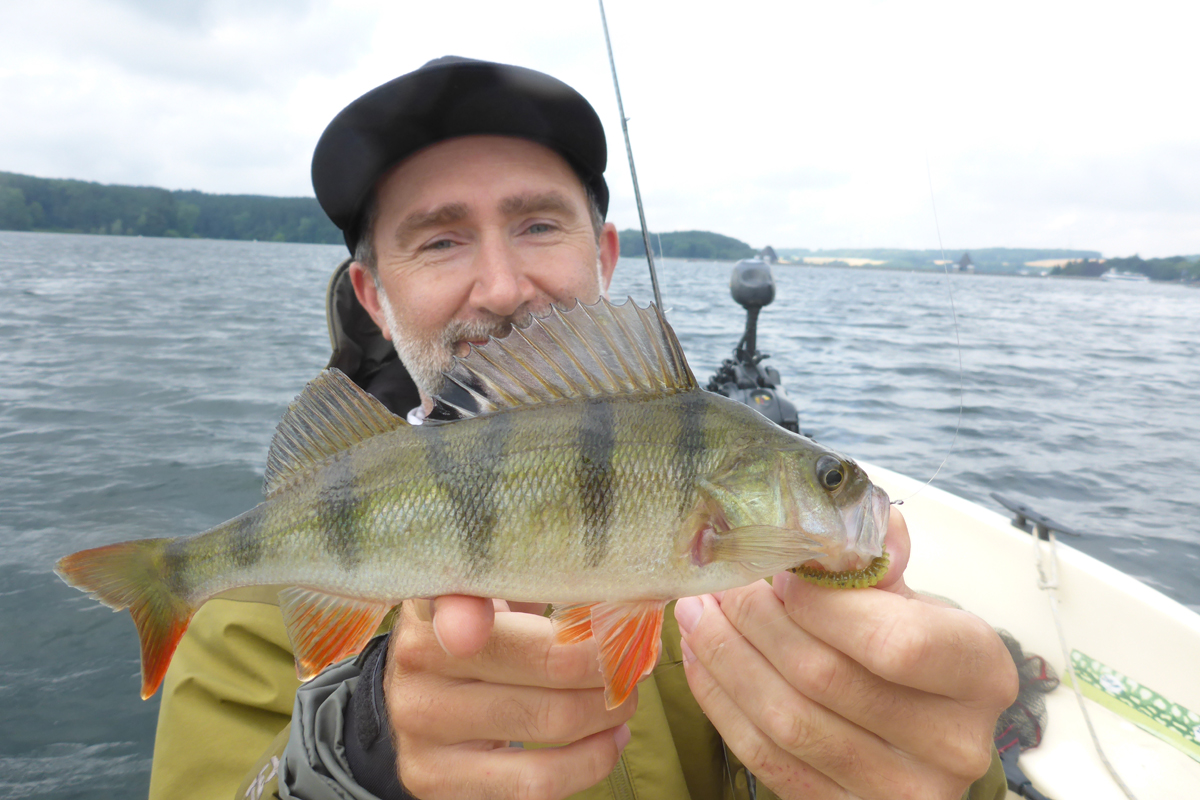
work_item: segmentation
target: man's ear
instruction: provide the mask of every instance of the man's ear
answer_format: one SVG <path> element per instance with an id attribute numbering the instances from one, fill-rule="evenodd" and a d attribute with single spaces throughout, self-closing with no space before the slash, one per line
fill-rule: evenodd
<path id="1" fill-rule="evenodd" d="M 392 334 L 388 326 L 386 316 L 383 312 L 381 292 L 369 270 L 359 262 L 353 261 L 349 268 L 349 273 L 358 301 L 371 317 L 380 330 L 385 339 L 392 340 Z"/>
<path id="2" fill-rule="evenodd" d="M 619 256 L 619 234 L 614 223 L 604 223 L 601 233 L 599 243 L 600 276 L 602 284 L 601 289 L 602 295 L 607 296 L 607 292 L 612 279 Z"/>

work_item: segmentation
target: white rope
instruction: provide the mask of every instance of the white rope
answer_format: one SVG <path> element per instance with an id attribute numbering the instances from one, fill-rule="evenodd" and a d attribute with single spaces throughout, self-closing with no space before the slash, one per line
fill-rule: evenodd
<path id="1" fill-rule="evenodd" d="M 1085 704 L 1066 639 L 1058 608 L 1057 594 L 1058 584 L 1058 576 L 1056 546 L 1056 538 L 1053 530 L 1048 531 L 1048 548 L 1051 577 L 1047 580 L 1043 564 L 1043 558 L 1039 535 L 1035 529 L 1033 535 L 1035 558 L 1038 574 L 1038 587 L 1048 593 L 1053 617 L 1060 644 L 1075 694 L 1096 751 L 1106 769 L 1115 783 L 1129 800 L 1138 800 L 1119 776 L 1104 752 Z"/>

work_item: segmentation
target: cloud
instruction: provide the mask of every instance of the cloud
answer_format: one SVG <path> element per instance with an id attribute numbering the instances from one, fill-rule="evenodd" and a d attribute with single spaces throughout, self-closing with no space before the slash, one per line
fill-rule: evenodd
<path id="1" fill-rule="evenodd" d="M 309 194 L 307 162 L 318 131 L 295 124 L 298 93 L 307 77 L 344 75 L 363 57 L 362 33 L 371 29 L 371 10 L 339 8 L 327 2 L 138 2 L 134 0 L 69 0 L 39 4 L 21 4 L 0 37 L 0 91 L 5 99 L 7 123 L 0 123 L 0 153 L 8 154 L 0 168 L 47 176 L 230 192 Z M 33 36 L 31 31 L 54 31 L 54 36 Z"/>
<path id="2" fill-rule="evenodd" d="M 902 5 L 855 0 L 838 3 L 753 3 L 682 14 L 676 2 L 609 3 L 609 22 L 648 218 L 656 231 L 704 228 L 775 247 L 937 246 L 930 180 L 947 246 L 1064 246 L 1161 255 L 1199 251 L 1200 105 L 1190 102 L 1196 52 L 1178 4 L 1148 0 L 1133 16 L 1067 0 L 1017 0 L 998 8 L 927 0 Z M 365 0 L 48 0 L 12 5 L 0 30 L 0 169 L 43 175 L 225 192 L 307 195 L 310 151 L 327 122 L 352 98 L 432 58 L 451 53 L 520 64 L 548 72 L 574 86 L 597 107 L 609 136 L 612 217 L 625 227 L 637 218 L 596 6 L 543 0 L 459 0 L 454 5 Z"/>
<path id="3" fill-rule="evenodd" d="M 22 61 L 24 72 L 78 76 L 80 72 L 93 72 L 113 82 L 138 78 L 161 85 L 181 85 L 236 92 L 287 90 L 298 74 L 335 72 L 348 70 L 361 55 L 358 33 L 369 24 L 369 18 L 322 3 L 253 2 L 233 4 L 219 0 L 157 3 L 132 0 L 67 0 L 18 6 L 3 35 L 6 62 Z M 33 34 L 53 29 L 53 37 Z"/>

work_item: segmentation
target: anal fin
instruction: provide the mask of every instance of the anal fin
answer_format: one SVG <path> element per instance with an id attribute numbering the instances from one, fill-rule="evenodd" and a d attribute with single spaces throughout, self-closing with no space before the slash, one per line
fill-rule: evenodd
<path id="1" fill-rule="evenodd" d="M 605 681 L 605 700 L 607 709 L 616 708 L 628 698 L 637 682 L 651 671 L 657 663 L 661 647 L 661 630 L 666 600 L 646 600 L 630 602 L 595 604 L 591 609 L 591 630 L 598 643 L 601 666 Z"/>
<path id="2" fill-rule="evenodd" d="M 555 642 L 559 644 L 569 644 L 585 641 L 592 637 L 591 616 L 592 609 L 596 604 L 592 603 L 555 606 L 550 616 L 555 634 Z"/>
<path id="3" fill-rule="evenodd" d="M 279 593 L 280 606 L 296 658 L 297 675 L 301 681 L 310 680 L 328 665 L 359 652 L 375 632 L 392 604 L 340 596 L 301 587 L 288 587 Z"/>

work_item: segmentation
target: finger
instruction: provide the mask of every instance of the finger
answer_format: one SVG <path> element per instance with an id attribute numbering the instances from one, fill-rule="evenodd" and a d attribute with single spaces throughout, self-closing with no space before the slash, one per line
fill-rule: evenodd
<path id="1" fill-rule="evenodd" d="M 431 800 L 446 798 L 466 798 L 470 800 L 489 800 L 493 798 L 543 798 L 557 800 L 589 788 L 604 779 L 612 770 L 629 740 L 629 728 L 623 725 L 615 729 L 602 731 L 563 747 L 528 750 L 517 748 L 480 749 L 471 747 L 426 749 L 417 745 L 409 756 L 401 741 L 400 775 L 402 784 L 412 795 Z"/>
<path id="2" fill-rule="evenodd" d="M 698 658 L 684 637 L 681 641 L 685 674 L 691 691 L 709 720 L 720 733 L 726 744 L 748 769 L 781 798 L 801 797 L 823 800 L 827 798 L 852 798 L 850 794 L 817 770 L 784 750 L 753 723 L 730 697 Z"/>
<path id="3" fill-rule="evenodd" d="M 520 686 L 499 686 L 476 681 L 462 682 L 441 678 L 434 678 L 419 684 L 407 684 L 387 696 L 389 717 L 402 721 L 405 732 L 428 742 L 448 745 L 477 740 L 513 741 L 558 744 L 577 740 L 602 730 L 611 729 L 631 720 L 637 705 L 636 691 L 620 707 L 606 710 L 603 689 L 550 689 Z"/>
<path id="4" fill-rule="evenodd" d="M 1006 649 L 989 625 L 963 610 L 938 606 L 885 591 L 824 589 L 783 572 L 774 579 L 774 591 L 784 602 L 788 614 L 797 625 L 889 682 L 954 699 L 972 706 L 1004 708 L 1016 695 L 1016 676 Z"/>
<path id="5" fill-rule="evenodd" d="M 493 602 L 489 599 L 456 595 L 445 595 L 432 600 L 430 610 L 435 636 L 447 654 L 459 658 L 471 657 L 483 649 L 492 631 L 495 614 Z"/>
<path id="6" fill-rule="evenodd" d="M 890 509 L 889 520 L 885 540 L 889 561 L 888 571 L 875 587 L 885 589 L 904 596 L 915 596 L 914 592 L 908 588 L 904 580 L 904 574 L 911 554 L 911 542 L 905 519 L 899 509 L 893 505 Z"/>
<path id="7" fill-rule="evenodd" d="M 796 625 L 787 615 L 776 593 L 761 584 L 726 593 L 719 609 L 731 625 L 770 663 L 788 686 L 816 703 L 893 746 L 951 774 L 965 776 L 990 754 L 993 718 L 949 698 L 890 683 Z"/>
<path id="8" fill-rule="evenodd" d="M 403 621 L 393 638 L 388 670 L 397 672 L 396 679 L 417 678 L 431 672 L 453 678 L 479 680 L 491 683 L 558 688 L 590 688 L 603 686 L 596 645 L 592 640 L 576 644 L 556 644 L 551 622 L 544 617 L 521 613 L 500 613 L 493 617 L 491 634 L 479 650 L 465 657 L 455 657 L 434 636 L 434 625 L 423 623 L 407 610 L 407 603 Z M 435 624 L 445 624 L 452 614 L 443 615 L 445 598 L 439 598 L 436 603 Z"/>
<path id="9" fill-rule="evenodd" d="M 856 796 L 869 797 L 897 795 L 897 786 L 916 788 L 937 780 L 928 768 L 906 757 L 883 740 L 799 692 L 760 651 L 743 637 L 712 598 L 702 597 L 705 609 L 687 641 L 711 676 L 750 722 L 783 750 L 816 769 Z M 739 597 L 751 595 L 776 604 L 775 634 L 792 625 L 783 614 L 783 608 L 765 583 L 756 584 L 755 591 L 725 592 L 725 604 L 737 603 Z M 869 677 L 876 685 L 880 679 Z"/>

